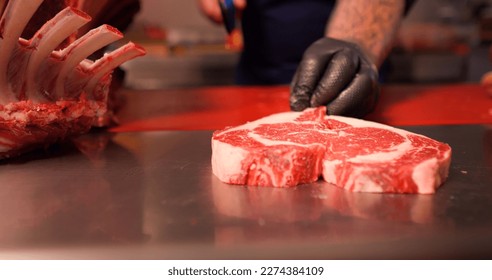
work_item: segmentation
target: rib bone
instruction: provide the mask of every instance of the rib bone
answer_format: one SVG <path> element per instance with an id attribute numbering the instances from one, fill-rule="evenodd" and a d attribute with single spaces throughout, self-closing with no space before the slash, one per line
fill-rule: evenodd
<path id="1" fill-rule="evenodd" d="M 35 95 L 35 80 L 42 62 L 68 37 L 76 31 L 82 26 L 91 20 L 90 16 L 73 8 L 67 7 L 59 13 L 51 20 L 44 25 L 34 36 L 29 43 L 29 48 L 38 50 L 31 55 L 27 69 L 27 98 L 38 101 L 42 95 Z"/>
<path id="2" fill-rule="evenodd" d="M 125 46 L 110 54 L 106 54 L 96 63 L 87 60 L 88 56 L 123 37 L 123 33 L 108 25 L 103 25 L 90 31 L 70 44 L 64 49 L 54 50 L 91 19 L 87 14 L 75 8 L 67 7 L 50 20 L 29 40 L 20 37 L 25 27 L 44 0 L 10 0 L 7 5 L 0 22 L 0 87 L 0 105 L 23 100 L 29 100 L 34 103 L 51 102 L 59 100 L 77 98 L 82 92 L 90 99 L 96 97 L 105 100 L 110 79 L 102 79 L 110 74 L 113 69 L 128 60 L 146 53 L 143 49 L 132 43 Z M 89 71 L 87 65 L 93 65 Z M 94 92 L 99 89 L 104 92 Z M 104 85 L 98 85 L 101 81 Z"/>
<path id="3" fill-rule="evenodd" d="M 11 55 L 15 48 L 21 34 L 30 19 L 44 0 L 20 0 L 14 1 L 10 0 L 0 20 L 0 100 L 0 104 L 5 104 L 14 99 L 14 97 L 10 90 L 8 81 L 7 80 L 7 73 Z"/>
<path id="4" fill-rule="evenodd" d="M 56 80 L 55 97 L 61 98 L 66 93 L 64 84 L 68 74 L 87 57 L 96 51 L 122 38 L 123 36 L 118 30 L 107 25 L 104 25 L 92 30 L 74 42 L 60 53 L 60 58 L 63 64 Z"/>

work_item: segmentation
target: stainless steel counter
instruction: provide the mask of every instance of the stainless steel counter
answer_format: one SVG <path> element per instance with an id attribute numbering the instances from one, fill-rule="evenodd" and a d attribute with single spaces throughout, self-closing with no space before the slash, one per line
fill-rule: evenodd
<path id="1" fill-rule="evenodd" d="M 323 182 L 290 189 L 253 188 L 225 185 L 212 175 L 210 161 L 210 131 L 150 132 L 116 133 L 94 132 L 71 143 L 62 144 L 45 151 L 40 151 L 0 164 L 0 259 L 11 259 L 254 259 L 259 258 L 288 259 L 321 258 L 350 259 L 397 258 L 492 258 L 492 126 L 462 126 L 404 127 L 448 143 L 453 147 L 453 157 L 449 179 L 435 195 L 389 195 L 350 193 Z"/>

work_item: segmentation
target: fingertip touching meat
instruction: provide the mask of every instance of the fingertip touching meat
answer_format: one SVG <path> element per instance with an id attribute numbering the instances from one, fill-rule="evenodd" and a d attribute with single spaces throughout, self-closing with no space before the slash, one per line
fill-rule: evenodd
<path id="1" fill-rule="evenodd" d="M 101 125 L 108 114 L 107 103 L 112 71 L 126 61 L 145 54 L 144 49 L 131 42 L 126 44 L 94 61 L 87 59 L 93 53 L 122 38 L 124 34 L 109 25 L 102 25 L 77 38 L 73 35 L 91 20 L 91 16 L 71 6 L 65 7 L 38 29 L 31 38 L 21 38 L 26 26 L 43 2 L 43 0 L 10 0 L 4 8 L 0 23 L 0 159 L 17 155 L 28 150 L 53 143 L 70 136 L 87 132 L 92 127 Z"/>
<path id="2" fill-rule="evenodd" d="M 212 139 L 212 171 L 221 181 L 232 184 L 256 186 L 291 187 L 299 184 L 315 182 L 321 177 L 327 182 L 354 192 L 396 193 L 417 193 L 428 194 L 433 193 L 447 179 L 451 157 L 451 149 L 448 145 L 418 134 L 373 122 L 338 116 L 326 116 L 324 107 L 308 109 L 302 112 L 288 112 L 276 114 L 242 125 L 214 132 Z"/>

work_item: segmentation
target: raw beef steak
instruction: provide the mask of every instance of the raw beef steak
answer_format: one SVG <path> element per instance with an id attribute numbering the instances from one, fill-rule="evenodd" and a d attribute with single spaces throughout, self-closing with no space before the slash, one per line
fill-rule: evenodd
<path id="1" fill-rule="evenodd" d="M 324 180 L 337 186 L 356 192 L 395 193 L 415 193 L 428 194 L 433 193 L 447 178 L 451 157 L 451 150 L 450 146 L 421 135 L 377 123 L 351 118 L 336 116 L 327 116 L 324 107 L 308 109 L 302 112 L 288 112 L 275 114 L 238 126 L 214 132 L 212 139 L 212 171 L 221 181 L 232 184 L 259 186 L 288 187 L 317 181 L 321 175 Z"/>

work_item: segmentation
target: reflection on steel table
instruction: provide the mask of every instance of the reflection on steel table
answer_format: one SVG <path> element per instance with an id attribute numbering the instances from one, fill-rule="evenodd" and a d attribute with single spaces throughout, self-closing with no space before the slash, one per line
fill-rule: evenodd
<path id="1" fill-rule="evenodd" d="M 210 143 L 211 131 L 165 132 L 92 133 L 71 143 L 66 143 L 0 164 L 0 258 L 126 259 L 259 258 L 442 258 L 479 258 L 492 256 L 492 166 L 491 127 L 478 125 L 404 127 L 409 130 L 449 143 L 454 148 L 449 180 L 433 195 L 388 195 L 348 192 L 322 181 L 289 189 L 234 186 L 222 183 L 212 175 L 210 161 L 211 152 Z"/>

